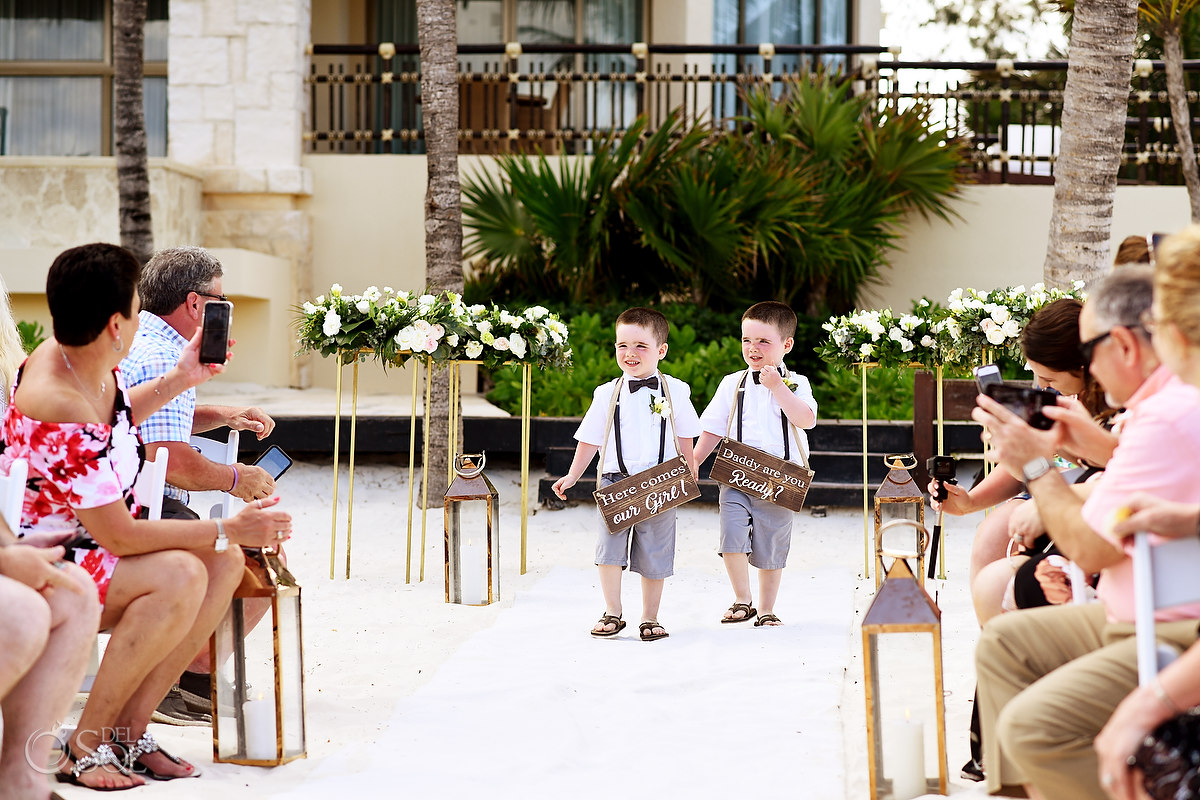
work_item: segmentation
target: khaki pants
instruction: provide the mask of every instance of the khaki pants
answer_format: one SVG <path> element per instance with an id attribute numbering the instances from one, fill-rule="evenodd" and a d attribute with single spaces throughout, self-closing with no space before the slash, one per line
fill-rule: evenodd
<path id="1" fill-rule="evenodd" d="M 993 618 L 984 628 L 975 652 L 987 787 L 994 794 L 1003 786 L 1033 784 L 1047 799 L 1105 798 L 1099 783 L 1093 740 L 1120 701 L 1137 686 L 1136 650 L 1132 623 L 1108 623 L 1102 602 L 1083 605 L 1056 606 L 1018 611 Z M 1185 649 L 1197 639 L 1197 620 L 1161 623 L 1157 627 L 1158 638 Z"/>

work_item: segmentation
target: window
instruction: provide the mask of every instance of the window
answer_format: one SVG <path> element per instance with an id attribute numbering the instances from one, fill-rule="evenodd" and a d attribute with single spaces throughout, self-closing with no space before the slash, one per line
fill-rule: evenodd
<path id="1" fill-rule="evenodd" d="M 0 155 L 85 156 L 112 155 L 113 148 L 112 0 L 0 0 Z M 144 98 L 149 156 L 166 155 L 167 95 L 167 0 L 148 0 L 145 46 Z"/>

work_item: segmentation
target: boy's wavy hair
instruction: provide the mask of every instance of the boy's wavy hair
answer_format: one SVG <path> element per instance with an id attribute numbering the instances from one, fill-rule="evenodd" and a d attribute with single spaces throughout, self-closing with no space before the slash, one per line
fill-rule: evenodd
<path id="1" fill-rule="evenodd" d="M 797 327 L 797 315 L 788 305 L 775 301 L 765 301 L 752 305 L 742 316 L 742 321 L 751 320 L 771 325 L 778 331 L 783 339 L 794 338 Z"/>
<path id="2" fill-rule="evenodd" d="M 654 336 L 658 345 L 667 342 L 669 333 L 669 323 L 666 317 L 660 312 L 652 309 L 641 307 L 634 307 L 621 312 L 614 324 L 619 326 L 623 324 L 639 326 L 648 329 Z"/>

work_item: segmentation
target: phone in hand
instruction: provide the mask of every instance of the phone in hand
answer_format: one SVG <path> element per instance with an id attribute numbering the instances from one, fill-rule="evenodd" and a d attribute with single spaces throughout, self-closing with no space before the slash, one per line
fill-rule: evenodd
<path id="1" fill-rule="evenodd" d="M 1054 425 L 1053 421 L 1044 415 L 1040 409 L 1057 404 L 1057 395 L 1054 391 L 1012 385 L 1001 383 L 992 383 L 985 387 L 983 393 L 995 400 L 1026 421 L 1030 426 L 1040 430 L 1048 430 Z"/>
<path id="2" fill-rule="evenodd" d="M 293 460 L 277 445 L 272 445 L 253 462 L 253 466 L 259 466 L 271 475 L 273 480 L 277 480 L 293 464 Z"/>
<path id="3" fill-rule="evenodd" d="M 203 311 L 202 330 L 199 362 L 208 364 L 224 364 L 226 360 L 232 313 L 232 303 L 228 301 L 211 300 L 205 304 Z"/>
<path id="4" fill-rule="evenodd" d="M 989 364 L 974 368 L 973 372 L 978 388 L 981 393 L 986 393 L 985 386 L 1002 382 L 1000 371 L 998 366 L 994 364 Z"/>

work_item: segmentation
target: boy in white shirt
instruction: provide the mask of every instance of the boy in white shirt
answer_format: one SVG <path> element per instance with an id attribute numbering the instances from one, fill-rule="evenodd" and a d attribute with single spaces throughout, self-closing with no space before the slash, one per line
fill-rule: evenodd
<path id="1" fill-rule="evenodd" d="M 702 462 L 726 434 L 745 444 L 786 460 L 802 463 L 801 451 L 807 457 L 808 445 L 804 430 L 815 426 L 817 405 L 806 377 L 788 372 L 782 363 L 784 355 L 793 349 L 797 315 L 786 304 L 772 301 L 752 305 L 742 316 L 742 352 L 748 368 L 726 376 L 700 419 L 703 431 L 696 447 L 696 462 Z M 720 620 L 724 623 L 741 623 L 757 617 L 755 626 L 777 626 L 782 624 L 773 611 L 790 546 L 793 511 L 724 485 L 720 487 L 720 550 L 736 600 Z M 759 569 L 759 610 L 753 607 L 748 565 Z"/>
<path id="2" fill-rule="evenodd" d="M 682 454 L 695 476 L 696 464 L 693 453 L 693 439 L 700 434 L 700 422 L 691 403 L 689 385 L 658 371 L 658 363 L 667 355 L 669 323 L 661 312 L 644 308 L 630 308 L 617 317 L 615 351 L 622 376 L 595 388 L 592 402 L 575 435 L 578 445 L 569 473 L 554 483 L 552 489 L 561 498 L 579 479 L 602 446 L 616 392 L 612 429 L 604 450 L 604 464 L 600 464 L 601 488 Z M 641 575 L 643 604 L 640 637 L 644 642 L 665 638 L 669 635 L 657 619 L 665 579 L 673 574 L 676 526 L 676 512 L 670 509 L 614 535 L 601 522 L 596 558 L 606 610 L 590 632 L 595 637 L 614 637 L 627 626 L 622 618 L 621 581 L 625 566 Z M 667 434 L 673 417 L 674 436 Z M 664 409 L 663 401 L 667 396 L 671 402 Z"/>

